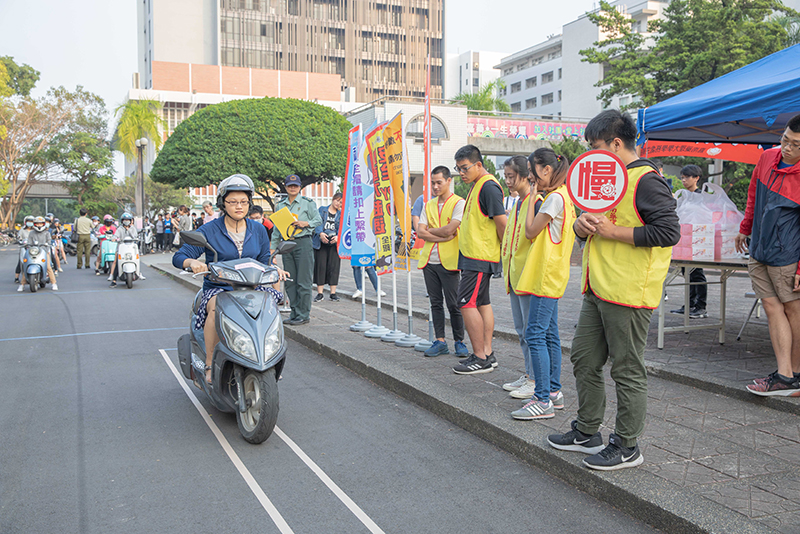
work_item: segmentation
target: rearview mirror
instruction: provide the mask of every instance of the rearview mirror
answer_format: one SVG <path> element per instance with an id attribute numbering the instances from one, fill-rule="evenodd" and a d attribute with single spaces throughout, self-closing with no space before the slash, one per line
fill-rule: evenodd
<path id="1" fill-rule="evenodd" d="M 298 244 L 294 241 L 283 241 L 277 246 L 276 252 L 277 256 L 291 252 Z"/>
<path id="2" fill-rule="evenodd" d="M 184 231 L 180 233 L 180 238 L 181 244 L 187 244 L 191 245 L 205 248 L 209 248 L 209 245 L 205 236 L 203 233 L 196 231 Z"/>

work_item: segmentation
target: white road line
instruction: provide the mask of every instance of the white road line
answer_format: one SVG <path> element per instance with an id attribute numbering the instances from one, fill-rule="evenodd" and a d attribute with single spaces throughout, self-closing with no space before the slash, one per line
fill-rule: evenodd
<path id="1" fill-rule="evenodd" d="M 250 472 L 233 449 L 218 427 L 211 419 L 202 405 L 188 386 L 184 378 L 175 367 L 164 350 L 159 351 L 175 377 L 214 435 L 238 471 L 282 534 L 293 534 L 292 530 L 258 484 Z"/>
<path id="2" fill-rule="evenodd" d="M 304 453 L 301 448 L 282 431 L 276 426 L 274 431 L 317 476 L 352 513 L 374 534 L 385 534 L 383 530 L 369 518 L 365 512 L 336 485 L 314 461 Z"/>
<path id="3" fill-rule="evenodd" d="M 147 329 L 125 330 L 90 332 L 66 334 L 57 335 L 10 338 L 0 339 L 0 342 L 9 341 L 34 340 L 45 339 L 98 335 L 106 335 L 128 333 L 153 332 L 156 331 L 182 330 L 187 327 L 172 327 L 170 328 L 159 328 Z"/>

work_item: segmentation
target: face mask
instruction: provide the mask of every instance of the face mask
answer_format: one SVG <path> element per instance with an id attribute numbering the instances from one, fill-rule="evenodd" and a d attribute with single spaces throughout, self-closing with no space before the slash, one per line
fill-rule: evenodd
<path id="1" fill-rule="evenodd" d="M 124 227 L 129 227 L 131 223 L 132 222 L 128 220 L 124 220 L 122 223 Z"/>
<path id="2" fill-rule="evenodd" d="M 35 225 L 32 224 L 34 223 L 29 221 L 27 222 L 26 223 L 26 227 L 31 228 Z"/>

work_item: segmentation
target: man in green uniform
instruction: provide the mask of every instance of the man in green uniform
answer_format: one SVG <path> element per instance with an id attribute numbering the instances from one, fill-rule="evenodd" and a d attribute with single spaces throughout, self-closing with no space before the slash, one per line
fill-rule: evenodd
<path id="1" fill-rule="evenodd" d="M 293 235 L 287 237 L 297 242 L 297 246 L 289 253 L 283 255 L 284 270 L 288 271 L 293 280 L 286 282 L 286 292 L 290 302 L 291 310 L 290 318 L 284 320 L 285 324 L 296 325 L 309 323 L 312 294 L 312 278 L 314 263 L 314 253 L 311 241 L 313 229 L 322 223 L 316 203 L 311 199 L 299 194 L 302 186 L 300 178 L 296 175 L 290 175 L 283 181 L 289 196 L 275 204 L 275 212 L 286 207 L 298 218 L 291 226 L 295 228 Z M 272 234 L 271 247 L 273 254 L 279 244 L 284 238 L 278 230 Z"/>

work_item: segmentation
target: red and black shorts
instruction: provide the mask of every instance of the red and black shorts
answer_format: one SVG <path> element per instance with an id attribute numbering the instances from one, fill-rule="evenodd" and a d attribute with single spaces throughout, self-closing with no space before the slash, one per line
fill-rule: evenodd
<path id="1" fill-rule="evenodd" d="M 462 270 L 458 290 L 458 308 L 474 308 L 490 304 L 489 283 L 491 277 L 491 273 L 466 270 Z"/>

